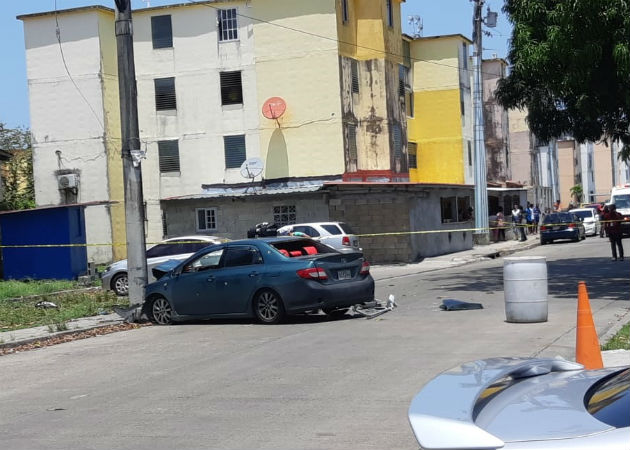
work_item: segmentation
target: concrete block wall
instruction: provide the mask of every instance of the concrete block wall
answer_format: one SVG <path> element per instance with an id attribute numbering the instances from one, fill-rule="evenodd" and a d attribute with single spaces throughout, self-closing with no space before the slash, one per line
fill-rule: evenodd
<path id="1" fill-rule="evenodd" d="M 401 193 L 383 194 L 361 193 L 363 194 L 343 194 L 329 200 L 330 221 L 347 222 L 357 234 L 397 233 L 409 231 L 409 209 L 406 195 Z M 384 236 L 360 237 L 360 243 L 366 257 L 371 263 L 409 262 L 410 258 L 410 235 L 386 235 Z"/>
<path id="2" fill-rule="evenodd" d="M 329 213 L 327 203 L 323 194 L 307 194 L 277 197 L 271 196 L 230 197 L 187 200 L 162 201 L 162 208 L 165 212 L 167 224 L 167 237 L 200 234 L 214 235 L 231 239 L 243 239 L 247 237 L 247 231 L 258 223 L 266 222 L 273 223 L 274 219 L 273 210 L 274 206 L 285 205 L 296 205 L 296 222 L 316 222 L 329 220 Z M 217 229 L 213 231 L 197 232 L 196 208 L 217 208 Z"/>

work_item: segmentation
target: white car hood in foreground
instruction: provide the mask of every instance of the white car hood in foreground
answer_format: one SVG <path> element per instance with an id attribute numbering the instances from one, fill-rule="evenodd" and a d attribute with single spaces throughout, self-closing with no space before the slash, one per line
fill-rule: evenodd
<path id="1" fill-rule="evenodd" d="M 579 364 L 560 359 L 494 358 L 471 362 L 445 372 L 429 382 L 414 398 L 409 410 L 409 419 L 416 438 L 423 449 L 498 449 L 511 442 L 515 442 L 568 439 L 610 431 L 614 428 L 596 419 L 588 413 L 583 402 L 584 394 L 594 382 L 613 370 L 587 371 Z M 475 419 L 474 409 L 481 394 L 490 386 L 509 376 L 518 379 L 515 384 L 500 392 L 483 407 Z"/>

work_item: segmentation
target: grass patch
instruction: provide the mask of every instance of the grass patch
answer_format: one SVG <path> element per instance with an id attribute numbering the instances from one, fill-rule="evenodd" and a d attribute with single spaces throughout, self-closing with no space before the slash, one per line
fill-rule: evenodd
<path id="1" fill-rule="evenodd" d="M 630 350 L 630 322 L 620 329 L 618 333 L 609 340 L 606 344 L 601 347 L 602 350 L 618 350 L 616 349 Z"/>
<path id="2" fill-rule="evenodd" d="M 95 290 L 82 292 L 61 294 L 49 297 L 45 296 L 30 299 L 16 300 L 0 299 L 0 332 L 32 327 L 49 325 L 49 330 L 58 331 L 68 329 L 67 321 L 78 318 L 93 316 L 103 313 L 109 313 L 113 311 L 113 306 L 128 306 L 128 300 L 117 296 L 110 291 Z M 48 309 L 38 308 L 34 305 L 42 300 L 54 302 L 59 307 Z"/>
<path id="3" fill-rule="evenodd" d="M 34 280 L 26 281 L 8 280 L 0 282 L 0 300 L 38 295 L 44 295 L 66 290 L 84 288 L 85 286 L 76 281 L 64 280 Z"/>

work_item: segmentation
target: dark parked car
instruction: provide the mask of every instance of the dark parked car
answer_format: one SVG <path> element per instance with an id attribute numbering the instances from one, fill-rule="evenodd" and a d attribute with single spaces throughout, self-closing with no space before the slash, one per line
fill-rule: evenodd
<path id="1" fill-rule="evenodd" d="M 630 448 L 630 368 L 626 367 L 586 370 L 580 364 L 560 359 L 495 358 L 470 362 L 447 371 L 430 381 L 414 398 L 409 409 L 410 424 L 421 448 L 432 449 L 572 450 L 626 450 Z"/>
<path id="2" fill-rule="evenodd" d="M 327 313 L 334 313 L 374 299 L 374 281 L 369 272 L 370 266 L 361 253 L 343 254 L 330 247 L 311 239 L 290 237 L 286 238 L 268 238 L 233 241 L 203 249 L 184 261 L 170 261 L 152 269 L 157 281 L 146 286 L 145 312 L 157 324 L 167 324 L 189 318 L 254 317 L 263 323 L 272 324 L 280 322 L 286 315 L 322 310 Z"/>
<path id="3" fill-rule="evenodd" d="M 542 245 L 561 239 L 569 239 L 577 242 L 586 238 L 586 234 L 584 225 L 578 216 L 569 212 L 561 212 L 559 213 L 553 213 L 545 216 L 540 227 L 540 241 Z"/>

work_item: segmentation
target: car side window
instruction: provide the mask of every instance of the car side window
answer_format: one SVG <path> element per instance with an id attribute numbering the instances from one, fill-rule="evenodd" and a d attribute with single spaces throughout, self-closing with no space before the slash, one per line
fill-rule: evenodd
<path id="1" fill-rule="evenodd" d="M 342 230 L 336 225 L 332 224 L 328 224 L 326 225 L 321 225 L 322 228 L 332 235 L 338 235 L 342 234 Z"/>
<path id="2" fill-rule="evenodd" d="M 165 256 L 174 254 L 170 252 L 177 247 L 177 244 L 159 244 L 147 250 L 146 255 L 147 258 L 152 258 Z"/>
<path id="3" fill-rule="evenodd" d="M 263 262 L 262 257 L 258 249 L 252 246 L 237 246 L 233 247 L 228 247 L 225 255 L 223 267 L 233 267 L 260 264 Z"/>
<path id="4" fill-rule="evenodd" d="M 306 234 L 307 236 L 314 237 L 319 237 L 320 233 L 312 227 L 310 226 L 294 226 L 293 228 L 293 232 L 300 232 Z"/>
<path id="5" fill-rule="evenodd" d="M 218 268 L 223 254 L 224 250 L 223 248 L 207 253 L 195 259 L 189 263 L 184 266 L 183 272 L 197 272 L 212 269 Z"/>

